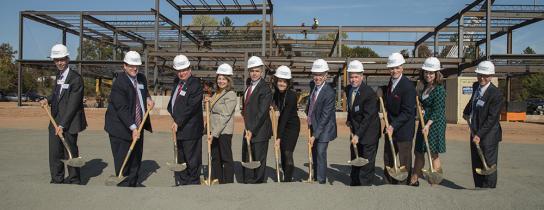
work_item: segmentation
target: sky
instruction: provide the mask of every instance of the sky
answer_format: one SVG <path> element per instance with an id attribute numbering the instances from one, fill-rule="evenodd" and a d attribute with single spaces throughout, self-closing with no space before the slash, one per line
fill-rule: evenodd
<path id="1" fill-rule="evenodd" d="M 463 8 L 474 0 L 314 0 L 272 0 L 274 7 L 274 24 L 280 26 L 300 26 L 303 22 L 307 25 L 311 25 L 313 17 L 318 17 L 321 26 L 333 25 L 352 26 L 436 26 Z M 0 43 L 9 43 L 14 49 L 18 51 L 19 11 L 30 10 L 82 11 L 89 10 L 106 11 L 143 10 L 147 11 L 154 6 L 154 0 L 22 0 L 15 1 L 0 0 L 2 6 L 0 10 Z M 59 30 L 25 19 L 24 26 L 24 59 L 46 59 L 52 45 L 61 42 L 62 36 Z M 520 54 L 528 45 L 538 53 L 544 53 L 544 20 L 513 32 L 513 54 Z M 424 34 L 372 33 L 349 33 L 349 39 L 390 40 L 396 40 L 415 41 Z M 492 53 L 499 54 L 506 54 L 506 35 L 492 41 Z M 263 18 L 259 15 L 241 15 L 237 16 L 228 16 L 233 20 L 235 25 L 244 25 L 250 21 Z M 177 13 L 165 0 L 161 0 L 161 13 L 172 19 L 177 21 Z M 383 57 L 408 47 L 385 47 L 372 46 L 373 50 Z M 544 0 L 497 0 L 494 4 L 544 4 Z M 70 53 L 75 56 L 77 50 L 79 37 L 68 34 L 67 43 Z M 182 22 L 187 23 L 191 22 L 191 17 L 185 17 Z M 226 4 L 232 4 L 233 0 L 222 0 Z M 198 0 L 189 0 L 197 5 Z M 214 16 L 219 20 L 225 16 Z M 206 0 L 211 3 L 215 3 L 215 0 Z M 250 2 L 247 0 L 239 0 L 239 2 Z M 262 0 L 254 0 L 258 3 Z"/>

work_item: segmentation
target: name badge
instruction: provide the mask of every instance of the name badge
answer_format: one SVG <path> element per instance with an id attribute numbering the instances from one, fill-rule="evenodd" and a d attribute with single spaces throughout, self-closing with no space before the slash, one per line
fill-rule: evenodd
<path id="1" fill-rule="evenodd" d="M 478 100 L 476 104 L 476 105 L 481 107 L 484 106 L 485 102 L 486 101 Z"/>
<path id="2" fill-rule="evenodd" d="M 180 91 L 179 95 L 184 96 L 186 95 L 186 91 L 182 91 L 184 90 Z"/>
<path id="3" fill-rule="evenodd" d="M 141 84 L 139 84 L 137 85 L 138 89 L 144 89 L 144 86 Z"/>
<path id="4" fill-rule="evenodd" d="M 359 111 L 359 105 L 358 105 L 354 107 L 354 111 L 357 112 Z"/>
<path id="5" fill-rule="evenodd" d="M 57 80 L 57 85 L 63 85 L 65 81 L 63 80 Z"/>
<path id="6" fill-rule="evenodd" d="M 62 84 L 61 88 L 64 89 L 68 89 L 69 88 L 69 84 Z"/>

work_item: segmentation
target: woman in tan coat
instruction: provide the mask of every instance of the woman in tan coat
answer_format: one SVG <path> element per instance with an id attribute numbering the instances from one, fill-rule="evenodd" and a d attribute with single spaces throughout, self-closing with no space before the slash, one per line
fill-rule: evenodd
<path id="1" fill-rule="evenodd" d="M 233 183 L 234 178 L 233 159 L 231 146 L 233 133 L 234 115 L 237 99 L 236 93 L 232 89 L 233 81 L 231 77 L 233 73 L 231 65 L 223 64 L 218 67 L 216 81 L 216 86 L 217 90 L 213 96 L 205 98 L 210 101 L 210 125 L 212 137 L 207 141 L 212 141 L 211 148 L 212 164 L 211 162 L 212 172 L 212 179 L 218 179 L 220 183 Z"/>

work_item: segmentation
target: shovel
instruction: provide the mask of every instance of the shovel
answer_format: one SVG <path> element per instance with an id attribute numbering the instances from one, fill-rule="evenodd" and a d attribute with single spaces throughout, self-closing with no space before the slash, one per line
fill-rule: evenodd
<path id="1" fill-rule="evenodd" d="M 357 144 L 353 144 L 352 142 L 353 148 L 353 150 L 355 154 L 356 158 L 352 160 L 347 161 L 347 163 L 353 166 L 360 167 L 361 167 L 369 163 L 368 159 L 367 159 L 360 157 L 359 157 L 358 153 Z M 354 135 L 351 135 L 351 139 L 352 137 Z"/>
<path id="2" fill-rule="evenodd" d="M 80 157 L 73 158 L 71 151 L 62 133 L 58 135 L 60 139 L 68 154 L 68 159 L 66 160 L 60 160 L 69 166 L 74 167 L 81 167 L 85 164 L 85 160 Z M 59 127 L 56 123 L 49 110 L 49 106 L 47 105 L 42 105 L 43 110 L 44 109 L 48 116 L 55 130 Z"/>
<path id="3" fill-rule="evenodd" d="M 391 152 L 393 157 L 394 164 L 393 168 L 386 166 L 386 169 L 389 175 L 393 178 L 399 181 L 403 181 L 407 178 L 408 174 L 407 170 L 405 166 L 399 166 L 396 153 L 393 142 L 391 134 L 387 133 L 389 142 L 391 148 Z M 379 97 L 381 109 L 383 110 L 383 116 L 385 123 L 385 128 L 389 127 L 389 124 L 387 116 L 387 112 L 384 106 L 383 99 Z"/>
<path id="4" fill-rule="evenodd" d="M 489 175 L 490 175 L 496 172 L 497 168 L 496 164 L 491 165 L 491 167 L 489 167 L 484 156 L 482 151 L 480 145 L 476 143 L 474 143 L 477 149 L 478 154 L 482 162 L 482 164 L 484 168 L 476 168 L 475 170 L 477 174 L 486 176 Z M 473 137 L 475 135 L 474 130 L 472 127 L 471 121 L 467 120 L 467 122 L 469 126 L 470 131 Z"/>
<path id="5" fill-rule="evenodd" d="M 211 159 L 211 141 L 207 141 L 207 145 L 208 163 L 208 176 L 206 180 L 201 180 L 201 184 L 204 185 L 210 186 L 219 182 L 219 180 L 217 179 L 212 180 L 211 176 L 212 172 Z M 210 106 L 209 101 L 206 101 L 205 103 L 206 115 L 206 128 L 207 136 L 208 140 L 211 136 L 210 123 Z"/>
<path id="6" fill-rule="evenodd" d="M 258 161 L 253 161 L 251 146 L 251 144 L 249 136 L 248 130 L 246 130 L 246 140 L 247 148 L 248 152 L 249 162 L 242 162 L 241 165 L 246 168 L 251 169 L 255 169 L 261 166 L 261 163 Z"/>
<path id="7" fill-rule="evenodd" d="M 169 170 L 171 171 L 178 172 L 184 171 L 187 167 L 187 164 L 185 163 L 178 163 L 178 151 L 176 135 L 175 131 L 173 129 L 172 133 L 172 137 L 174 145 L 174 162 L 172 163 L 169 162 L 165 163 L 169 166 Z"/>
<path id="8" fill-rule="evenodd" d="M 269 110 L 271 120 L 272 122 L 273 137 L 274 141 L 275 142 L 277 138 L 277 128 L 276 113 L 273 107 L 271 105 L 270 108 L 270 112 Z M 279 145 L 274 144 L 274 150 L 275 158 L 276 170 L 277 182 L 281 182 L 280 176 L 279 161 Z"/>
<path id="9" fill-rule="evenodd" d="M 133 140 L 125 157 L 122 165 L 118 175 L 117 176 L 113 175 L 106 179 L 106 183 L 105 181 L 106 186 L 112 186 L 117 185 L 127 178 L 123 175 L 123 173 L 124 169 L 129 158 L 138 139 L 134 140 Z M 148 107 L 140 124 L 138 128 L 137 129 L 138 133 L 141 133 L 141 131 L 148 116 L 151 109 L 152 108 Z"/>
<path id="10" fill-rule="evenodd" d="M 313 161 L 312 146 L 310 143 L 310 138 L 312 137 L 311 132 L 311 130 L 309 126 L 308 127 L 308 144 L 307 142 L 308 148 L 308 158 L 309 162 L 308 164 L 309 172 L 309 176 L 307 180 L 304 180 L 304 182 L 309 183 L 313 183 Z"/>
<path id="11" fill-rule="evenodd" d="M 442 171 L 441 169 L 435 170 L 433 166 L 428 139 L 428 133 L 422 133 L 424 138 L 425 143 L 429 162 L 429 170 L 423 169 L 422 168 L 422 172 L 431 184 L 438 184 L 443 180 Z M 416 96 L 417 107 L 421 126 L 425 125 L 421 105 L 418 98 Z"/>

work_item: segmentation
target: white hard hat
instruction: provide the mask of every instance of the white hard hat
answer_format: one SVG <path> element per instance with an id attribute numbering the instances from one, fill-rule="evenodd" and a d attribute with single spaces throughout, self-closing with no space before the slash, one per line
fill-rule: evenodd
<path id="1" fill-rule="evenodd" d="M 387 68 L 390 68 L 399 66 L 405 63 L 404 57 L 399 53 L 393 53 L 388 57 Z"/>
<path id="2" fill-rule="evenodd" d="M 50 58 L 54 59 L 58 58 L 62 58 L 67 56 L 69 55 L 68 50 L 66 46 L 62 44 L 57 44 L 53 46 L 51 50 Z"/>
<path id="3" fill-rule="evenodd" d="M 178 55 L 174 58 L 173 63 L 173 68 L 176 70 L 182 70 L 188 68 L 190 66 L 190 62 L 186 56 L 184 55 Z"/>
<path id="4" fill-rule="evenodd" d="M 354 60 L 350 62 L 348 66 L 347 72 L 352 72 L 357 73 L 364 72 L 363 64 L 359 61 L 358 60 Z"/>
<path id="5" fill-rule="evenodd" d="M 495 68 L 494 64 L 490 61 L 483 61 L 479 63 L 475 71 L 476 73 L 486 75 L 491 75 L 495 74 Z"/>
<path id="6" fill-rule="evenodd" d="M 130 65 L 140 65 L 142 64 L 140 54 L 138 52 L 134 51 L 129 51 L 125 54 L 123 62 Z"/>
<path id="7" fill-rule="evenodd" d="M 326 61 L 322 59 L 318 59 L 314 61 L 312 65 L 311 72 L 319 73 L 328 71 L 329 69 L 328 65 Z"/>
<path id="8" fill-rule="evenodd" d="M 276 73 L 273 75 L 276 76 L 277 78 L 286 79 L 290 79 L 292 78 L 291 74 L 291 70 L 287 66 L 281 65 L 276 69 Z"/>
<path id="9" fill-rule="evenodd" d="M 441 70 L 440 62 L 438 58 L 434 57 L 430 57 L 425 60 L 423 66 L 422 64 L 422 69 L 426 71 L 437 71 Z"/>
<path id="10" fill-rule="evenodd" d="M 256 56 L 251 56 L 253 57 L 250 57 L 247 63 L 247 68 L 250 69 L 256 67 L 265 65 L 264 64 L 262 60 L 260 60 L 262 59 Z"/>
<path id="11" fill-rule="evenodd" d="M 217 68 L 216 74 L 225 75 L 233 75 L 233 70 L 231 66 L 228 64 L 224 63 L 220 65 L 219 64 L 218 70 Z"/>

